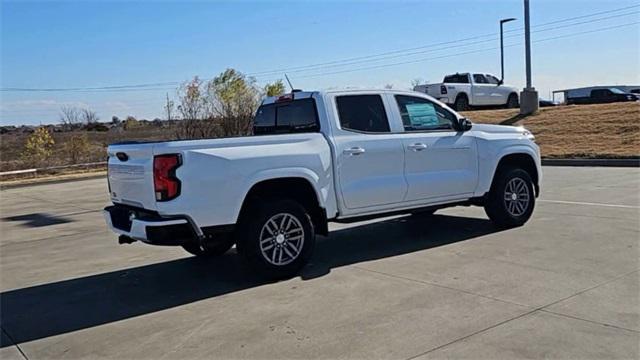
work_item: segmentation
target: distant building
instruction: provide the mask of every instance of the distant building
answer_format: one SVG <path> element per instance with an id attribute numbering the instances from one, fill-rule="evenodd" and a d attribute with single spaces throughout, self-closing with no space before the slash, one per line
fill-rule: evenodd
<path id="1" fill-rule="evenodd" d="M 562 102 L 566 102 L 567 97 L 586 97 L 590 95 L 591 91 L 596 89 L 615 88 L 628 93 L 640 93 L 640 85 L 602 85 L 600 86 L 594 86 L 577 88 L 558 90 L 553 91 L 553 101 L 556 102 L 556 95 L 561 93 L 560 97 Z"/>

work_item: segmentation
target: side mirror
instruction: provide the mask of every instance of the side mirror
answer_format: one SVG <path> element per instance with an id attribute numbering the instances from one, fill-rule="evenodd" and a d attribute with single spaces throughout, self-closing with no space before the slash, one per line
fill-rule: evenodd
<path id="1" fill-rule="evenodd" d="M 463 118 L 459 120 L 460 128 L 463 131 L 469 131 L 472 127 L 473 124 L 472 123 L 469 119 L 465 118 Z"/>
<path id="2" fill-rule="evenodd" d="M 504 84 L 504 82 L 501 78 L 501 80 L 499 80 L 497 85 L 499 86 Z"/>

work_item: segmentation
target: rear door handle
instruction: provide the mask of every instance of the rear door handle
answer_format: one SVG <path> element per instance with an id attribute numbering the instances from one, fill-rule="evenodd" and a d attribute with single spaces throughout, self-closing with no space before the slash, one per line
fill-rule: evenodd
<path id="1" fill-rule="evenodd" d="M 345 149 L 343 150 L 343 154 L 347 155 L 351 155 L 351 156 L 355 155 L 359 155 L 365 153 L 365 149 L 364 149 L 360 147 L 351 147 L 353 148 Z"/>
<path id="2" fill-rule="evenodd" d="M 415 144 L 408 145 L 408 147 L 410 150 L 417 151 L 421 151 L 426 149 L 427 147 L 427 145 L 423 143 L 413 143 Z"/>

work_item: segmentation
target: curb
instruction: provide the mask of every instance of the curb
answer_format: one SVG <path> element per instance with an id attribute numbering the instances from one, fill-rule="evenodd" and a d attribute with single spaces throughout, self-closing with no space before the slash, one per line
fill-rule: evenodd
<path id="1" fill-rule="evenodd" d="M 577 158 L 573 159 L 572 158 L 566 159 L 546 159 L 542 158 L 542 166 L 579 166 L 602 167 L 640 167 L 640 158 L 618 159 L 581 159 Z"/>
<path id="2" fill-rule="evenodd" d="M 640 158 L 635 158 L 633 159 L 542 159 L 542 166 L 557 166 L 578 167 L 582 166 L 589 167 L 640 167 Z M 35 186 L 70 182 L 97 179 L 106 177 L 106 173 L 102 173 L 98 174 L 92 174 L 85 176 L 81 176 L 65 178 L 60 179 L 56 178 L 45 179 L 5 184 L 0 184 L 0 190 L 4 190 L 30 186 Z"/>
<path id="3" fill-rule="evenodd" d="M 5 190 L 26 187 L 55 184 L 62 183 L 79 181 L 99 179 L 102 178 L 106 178 L 106 172 L 99 174 L 92 174 L 85 176 L 80 176 L 65 178 L 56 178 L 36 179 L 32 181 L 18 182 L 6 184 L 0 184 L 0 190 Z"/>

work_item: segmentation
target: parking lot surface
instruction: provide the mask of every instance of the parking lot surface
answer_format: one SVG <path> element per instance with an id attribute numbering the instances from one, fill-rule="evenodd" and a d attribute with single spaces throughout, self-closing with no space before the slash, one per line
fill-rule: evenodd
<path id="1" fill-rule="evenodd" d="M 522 228 L 501 231 L 492 226 L 480 208 L 457 208 L 440 211 L 433 217 L 413 215 L 346 225 L 333 225 L 329 238 L 320 237 L 312 260 L 299 277 L 276 283 L 264 283 L 248 271 L 233 250 L 218 259 L 204 260 L 191 257 L 180 248 L 151 246 L 142 244 L 118 245 L 116 236 L 106 229 L 100 210 L 108 203 L 105 179 L 80 181 L 18 188 L 0 191 L 0 284 L 2 359 L 95 358 L 359 358 L 363 359 L 456 358 L 602 358 L 637 359 L 640 355 L 639 245 L 640 241 L 640 170 L 616 168 L 545 168 L 541 197 L 531 221 Z"/>

